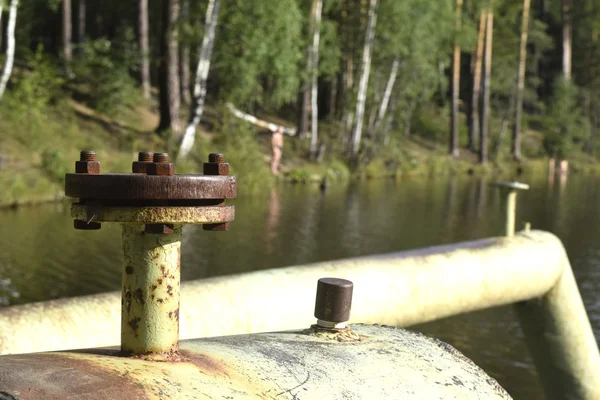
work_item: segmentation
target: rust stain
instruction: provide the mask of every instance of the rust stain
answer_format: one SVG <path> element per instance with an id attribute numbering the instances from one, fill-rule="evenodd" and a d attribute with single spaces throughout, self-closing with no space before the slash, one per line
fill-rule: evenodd
<path id="1" fill-rule="evenodd" d="M 164 300 L 160 298 L 158 299 L 157 300 L 158 303 L 163 303 L 164 301 Z"/>
<path id="2" fill-rule="evenodd" d="M 159 278 L 157 281 L 159 285 L 162 284 L 163 280 L 162 278 Z"/>
<path id="3" fill-rule="evenodd" d="M 117 374 L 110 370 L 96 365 L 90 361 L 71 358 L 59 354 L 41 353 L 39 354 L 30 354 L 26 357 L 18 356 L 2 356 L 2 390 L 11 393 L 19 393 L 18 398 L 26 400 L 31 399 L 96 398 L 107 398 L 148 399 L 144 387 L 135 382 L 128 377 Z"/>
<path id="4" fill-rule="evenodd" d="M 168 315 L 169 318 L 172 319 L 173 312 L 169 312 Z"/>
<path id="5" fill-rule="evenodd" d="M 167 292 L 169 296 L 173 296 L 173 287 L 171 285 L 167 285 Z"/>
<path id="6" fill-rule="evenodd" d="M 175 317 L 178 322 L 179 320 L 179 309 L 178 307 L 175 311 Z"/>
<path id="7" fill-rule="evenodd" d="M 166 272 L 166 267 L 165 265 L 161 265 L 160 267 L 163 277 L 167 278 L 168 276 L 168 274 Z"/>
<path id="8" fill-rule="evenodd" d="M 151 288 L 152 292 L 153 291 L 157 289 L 157 285 L 152 285 Z"/>
<path id="9" fill-rule="evenodd" d="M 139 326 L 139 321 L 142 319 L 138 317 L 136 318 L 134 318 L 128 322 L 129 325 L 133 330 L 136 334 L 137 337 L 137 330 Z"/>
<path id="10" fill-rule="evenodd" d="M 145 305 L 145 301 L 143 297 L 143 293 L 142 289 L 138 288 L 139 289 L 136 289 L 133 295 L 134 299 L 143 305 L 144 303 Z"/>
<path id="11" fill-rule="evenodd" d="M 133 267 L 131 266 L 127 266 L 125 269 L 126 274 L 131 275 L 133 272 Z"/>
<path id="12" fill-rule="evenodd" d="M 210 375 L 217 376 L 221 375 L 222 376 L 230 377 L 229 369 L 222 360 L 218 360 L 205 354 L 201 354 L 184 350 L 180 350 L 179 353 L 182 357 L 182 361 L 188 362 L 196 366 L 200 370 Z"/>

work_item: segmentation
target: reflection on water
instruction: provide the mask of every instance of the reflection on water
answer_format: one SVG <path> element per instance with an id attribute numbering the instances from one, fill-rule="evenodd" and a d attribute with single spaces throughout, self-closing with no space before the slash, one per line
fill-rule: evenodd
<path id="1" fill-rule="evenodd" d="M 428 179 L 382 180 L 331 186 L 324 194 L 317 186 L 283 185 L 255 196 L 236 200 L 236 219 L 229 232 L 204 232 L 200 226 L 186 226 L 182 251 L 182 275 L 184 280 L 347 257 L 428 246 L 501 234 L 504 226 L 499 193 L 485 180 L 466 177 L 441 178 L 433 177 Z M 114 290 L 120 286 L 120 230 L 118 225 L 105 224 L 100 231 L 74 231 L 67 203 L 39 207 L 0 212 L 0 305 L 21 303 Z M 519 194 L 517 229 L 529 220 L 534 228 L 552 231 L 562 239 L 570 256 L 596 335 L 600 337 L 600 232 L 595 228 L 600 221 L 600 214 L 597 210 L 600 198 L 599 178 L 552 175 L 552 179 L 521 179 L 531 184 L 532 190 Z M 500 381 L 516 399 L 541 399 L 540 390 L 515 316 L 511 307 L 502 307 L 428 323 L 415 328 L 453 344 Z"/>

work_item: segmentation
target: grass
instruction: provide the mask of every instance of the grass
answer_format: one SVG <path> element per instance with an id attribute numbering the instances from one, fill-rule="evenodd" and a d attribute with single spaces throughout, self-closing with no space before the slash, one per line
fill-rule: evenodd
<path id="1" fill-rule="evenodd" d="M 435 130 L 441 128 L 445 121 L 432 121 L 426 116 L 419 124 L 426 134 L 407 137 L 400 134 L 393 135 L 387 147 L 379 148 L 358 168 L 353 168 L 340 156 L 339 125 L 322 122 L 319 126 L 321 139 L 329 149 L 322 163 L 307 162 L 308 142 L 286 137 L 280 177 L 275 179 L 270 173 L 270 135 L 234 118 L 221 107 L 209 108 L 205 111 L 193 151 L 188 159 L 176 165 L 176 173 L 199 173 L 209 152 L 222 152 L 231 166 L 231 173 L 237 176 L 240 194 L 254 192 L 282 180 L 297 183 L 341 182 L 353 179 L 374 179 L 393 176 L 429 176 L 447 174 L 483 175 L 487 174 L 512 175 L 518 169 L 528 171 L 545 171 L 547 160 L 542 157 L 542 133 L 531 130 L 524 133 L 523 150 L 529 157 L 526 162 L 514 163 L 506 153 L 490 151 L 493 160 L 485 165 L 477 164 L 477 155 L 463 148 L 458 159 L 448 157 L 444 136 Z M 138 151 L 165 151 L 175 155 L 179 138 L 165 139 L 153 132 L 158 123 L 157 106 L 155 102 L 141 99 L 130 101 L 112 115 L 101 114 L 82 101 L 64 100 L 64 92 L 56 99 L 37 104 L 35 95 L 23 96 L 18 89 L 8 91 L 0 104 L 0 131 L 4 132 L 0 140 L 0 183 L 4 189 L 0 194 L 0 207 L 56 200 L 63 196 L 64 174 L 73 171 L 80 149 L 96 150 L 103 172 L 129 172 Z M 577 152 L 571 159 L 571 171 L 600 174 L 600 164 L 593 157 Z M 263 118 L 290 126 L 294 124 L 266 114 Z M 22 93 L 35 93 L 37 89 L 25 88 Z M 466 143 L 466 132 L 462 132 L 462 145 Z M 492 121 L 492 126 L 499 126 L 501 121 Z M 367 137 L 364 145 L 368 151 L 369 141 Z M 77 87 L 76 91 L 81 92 L 86 88 Z M 495 143 L 493 135 L 490 142 Z"/>

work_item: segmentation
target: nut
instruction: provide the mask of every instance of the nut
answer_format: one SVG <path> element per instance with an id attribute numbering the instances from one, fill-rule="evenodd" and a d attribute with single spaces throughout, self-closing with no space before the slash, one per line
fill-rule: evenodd
<path id="1" fill-rule="evenodd" d="M 147 174 L 147 165 L 152 163 L 153 157 L 153 152 L 138 152 L 138 160 L 132 163 L 132 172 L 134 173 Z"/>
<path id="2" fill-rule="evenodd" d="M 95 174 L 99 174 L 100 172 L 100 163 L 97 161 L 76 161 L 75 164 L 75 172 L 78 173 Z"/>
<path id="3" fill-rule="evenodd" d="M 150 234 L 171 234 L 174 232 L 174 228 L 173 224 L 146 224 L 145 227 L 145 233 Z"/>
<path id="4" fill-rule="evenodd" d="M 146 166 L 146 171 L 147 175 L 168 176 L 172 176 L 175 174 L 174 167 L 174 163 L 148 163 Z"/>
<path id="5" fill-rule="evenodd" d="M 88 222 L 76 219 L 74 221 L 74 228 L 77 230 L 97 230 L 101 228 L 101 224 L 97 222 L 92 222 L 86 223 Z"/>
<path id="6" fill-rule="evenodd" d="M 215 175 L 224 176 L 229 175 L 229 163 L 223 163 L 209 162 L 203 164 L 203 171 L 204 175 Z"/>
<path id="7" fill-rule="evenodd" d="M 203 226 L 203 230 L 208 231 L 228 231 L 230 225 L 229 221 L 224 223 L 208 224 L 204 224 Z"/>

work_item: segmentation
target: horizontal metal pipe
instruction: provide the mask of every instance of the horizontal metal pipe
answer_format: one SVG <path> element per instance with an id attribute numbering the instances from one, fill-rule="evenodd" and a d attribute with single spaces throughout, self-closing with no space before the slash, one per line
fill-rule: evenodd
<path id="1" fill-rule="evenodd" d="M 17 398 L 25 400 L 100 399 L 339 399 L 416 399 L 511 400 L 510 395 L 492 378 L 451 346 L 411 331 L 387 327 L 358 325 L 352 326 L 353 332 L 343 331 L 335 333 L 312 330 L 292 331 L 184 341 L 180 343 L 180 350 L 172 359 L 155 362 L 137 358 L 121 357 L 117 349 L 100 349 L 68 352 L 2 356 L 0 364 L 0 398 Z"/>
<path id="2" fill-rule="evenodd" d="M 351 322 L 380 323 L 397 326 L 408 326 L 466 312 L 540 297 L 551 290 L 569 262 L 560 240 L 548 232 L 534 231 L 512 238 L 493 238 L 429 248 L 247 273 L 182 283 L 180 335 L 181 339 L 292 329 L 311 324 L 316 281 L 323 276 L 334 276 L 351 280 L 355 285 Z M 9 307 L 0 310 L 0 354 L 21 353 L 117 345 L 120 340 L 120 292 L 109 293 Z"/>

